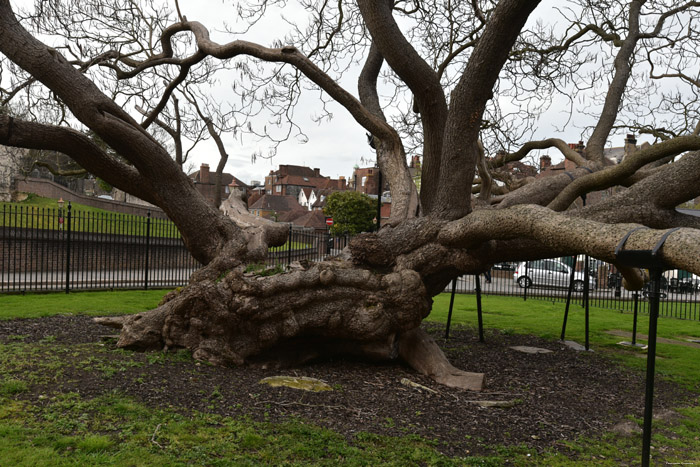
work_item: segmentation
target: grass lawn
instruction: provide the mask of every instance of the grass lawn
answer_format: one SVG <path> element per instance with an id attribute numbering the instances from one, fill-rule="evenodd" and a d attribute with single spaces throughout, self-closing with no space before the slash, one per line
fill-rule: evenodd
<path id="1" fill-rule="evenodd" d="M 148 218 L 141 216 L 122 214 L 77 203 L 71 203 L 71 230 L 75 232 L 83 232 L 145 236 L 147 231 L 146 222 Z M 59 230 L 59 212 L 57 200 L 38 196 L 30 193 L 26 200 L 16 203 L 0 202 L 0 226 L 55 230 Z M 179 233 L 172 222 L 166 219 L 151 219 L 150 236 L 155 237 L 174 238 L 179 237 Z M 68 202 L 63 207 L 63 217 L 67 216 Z"/>
<path id="2" fill-rule="evenodd" d="M 270 252 L 284 252 L 289 251 L 291 245 L 291 250 L 297 250 L 311 248 L 313 244 L 297 241 L 292 241 L 291 243 L 287 242 L 281 246 L 273 247 L 269 247 L 268 250 Z"/>
<path id="3" fill-rule="evenodd" d="M 119 394 L 107 394 L 93 400 L 72 392 L 36 401 L 20 397 L 32 384 L 45 383 L 47 378 L 64 378 L 62 362 L 78 351 L 70 346 L 50 346 L 51 342 L 28 344 L 19 340 L 0 345 L 0 465 L 381 465 L 620 465 L 608 459 L 628 459 L 629 465 L 637 465 L 641 453 L 641 435 L 625 436 L 603 432 L 595 440 L 583 439 L 562 443 L 580 459 L 574 461 L 556 452 L 541 453 L 532 459 L 514 448 L 503 448 L 495 458 L 451 459 L 437 452 L 429 442 L 413 436 L 390 438 L 360 432 L 351 442 L 334 432 L 295 420 L 276 424 L 200 413 L 184 415 L 166 407 L 150 408 Z M 153 290 L 10 296 L 0 296 L 0 319 L 39 317 L 57 314 L 77 314 L 100 315 L 138 312 L 155 306 L 166 291 Z M 518 298 L 487 296 L 482 298 L 485 330 L 496 329 L 509 333 L 526 333 L 557 339 L 561 331 L 564 304 Z M 700 338 L 700 323 L 663 318 L 659 322 L 659 337 L 667 340 L 658 343 L 657 374 L 700 392 L 700 349 L 683 345 L 690 338 Z M 700 464 L 700 406 L 679 409 L 680 419 L 654 422 L 652 446 L 674 462 Z M 594 308 L 591 312 L 590 341 L 593 349 L 636 369 L 645 368 L 643 350 L 619 347 L 616 343 L 623 339 L 606 331 L 632 331 L 632 314 Z M 452 326 L 477 326 L 475 297 L 471 295 L 457 295 L 453 314 Z M 572 305 L 566 338 L 582 343 L 584 338 L 583 309 Z M 436 296 L 430 322 L 446 323 L 449 293 Z M 647 333 L 648 315 L 640 315 L 638 333 Z"/>
<path id="4" fill-rule="evenodd" d="M 153 290 L 111 291 L 86 292 L 39 294 L 17 295 L 0 295 L 0 320 L 19 318 L 36 318 L 61 314 L 74 314 L 98 316 L 129 314 L 145 311 L 156 307 L 163 296 L 167 291 L 155 289 Z"/>

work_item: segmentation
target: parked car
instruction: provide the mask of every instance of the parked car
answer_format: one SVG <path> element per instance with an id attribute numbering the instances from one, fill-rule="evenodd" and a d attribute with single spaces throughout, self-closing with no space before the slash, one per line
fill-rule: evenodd
<path id="1" fill-rule="evenodd" d="M 513 276 L 516 283 L 522 288 L 527 288 L 532 286 L 559 287 L 568 287 L 570 281 L 571 267 L 561 261 L 554 259 L 543 259 L 534 261 L 518 263 Z M 574 275 L 574 280 L 573 287 L 576 292 L 581 292 L 584 290 L 585 278 L 583 272 L 577 271 Z M 589 277 L 589 290 L 594 290 L 596 287 L 596 281 L 592 273 Z"/>

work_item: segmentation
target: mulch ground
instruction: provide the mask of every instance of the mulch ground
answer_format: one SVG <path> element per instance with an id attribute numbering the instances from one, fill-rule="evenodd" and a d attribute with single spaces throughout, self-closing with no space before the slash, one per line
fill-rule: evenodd
<path id="1" fill-rule="evenodd" d="M 644 402 L 644 375 L 621 367 L 599 353 L 574 351 L 557 342 L 530 336 L 510 335 L 488 330 L 485 343 L 479 343 L 473 329 L 453 328 L 448 342 L 443 339 L 444 327 L 430 324 L 427 329 L 439 343 L 455 367 L 487 374 L 487 388 L 480 393 L 445 388 L 399 364 L 380 364 L 362 361 L 330 360 L 291 370 L 277 371 L 249 368 L 222 368 L 179 359 L 124 369 L 109 376 L 75 366 L 66 371 L 65 382 L 53 388 L 32 387 L 28 398 L 51 391 L 77 391 L 85 398 L 117 390 L 151 406 L 170 407 L 183 412 L 195 410 L 230 416 L 248 416 L 255 420 L 279 420 L 293 417 L 335 430 L 351 439 L 356 432 L 367 432 L 398 436 L 413 434 L 436 441 L 436 448 L 447 454 L 460 456 L 491 453 L 494 445 L 524 445 L 534 450 L 554 449 L 565 453 L 563 442 L 584 435 L 596 436 L 605 432 L 629 415 L 642 417 Z M 0 321 L 0 343 L 20 334 L 26 344 L 48 338 L 56 345 L 102 343 L 110 350 L 100 357 L 117 360 L 131 359 L 147 363 L 148 354 L 116 352 L 114 341 L 102 338 L 112 330 L 95 324 L 89 317 L 60 316 L 40 319 Z M 281 374 L 312 377 L 328 382 L 335 390 L 317 393 L 259 384 L 260 379 Z M 677 406 L 692 395 L 673 385 L 657 379 L 655 394 L 655 410 Z M 552 353 L 526 354 L 512 350 L 510 346 L 532 346 L 549 349 Z M 505 408 L 483 408 L 473 401 L 509 401 L 513 406 Z M 433 391 L 404 385 L 403 378 L 422 385 Z"/>

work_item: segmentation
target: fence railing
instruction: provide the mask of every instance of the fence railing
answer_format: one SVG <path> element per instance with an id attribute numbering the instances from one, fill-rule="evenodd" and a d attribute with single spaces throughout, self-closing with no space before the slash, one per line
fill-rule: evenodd
<path id="1" fill-rule="evenodd" d="M 349 236 L 332 236 L 327 232 L 318 232 L 313 229 L 296 228 L 290 224 L 288 238 L 287 242 L 282 246 L 270 248 L 266 263 L 269 265 L 275 265 L 280 264 L 289 266 L 292 262 L 304 260 L 311 262 L 323 261 L 326 257 L 339 254 L 347 245 L 349 241 Z"/>
<path id="2" fill-rule="evenodd" d="M 169 220 L 121 214 L 74 211 L 69 204 L 63 209 L 3 206 L 0 219 L 0 292 L 11 292 L 129 288 L 174 287 L 185 284 L 192 272 L 201 266 L 188 252 L 174 224 Z"/>
<path id="3" fill-rule="evenodd" d="M 47 208 L 40 209 L 4 205 L 0 213 L 0 293 L 40 291 L 173 287 L 185 285 L 192 273 L 201 266 L 188 252 L 174 224 L 170 220 L 119 214 L 74 211 L 69 204 L 65 209 Z M 501 295 L 562 302 L 566 301 L 571 284 L 571 303 L 582 305 L 587 292 L 590 306 L 627 311 L 649 312 L 646 289 L 636 293 L 623 288 L 620 274 L 612 265 L 590 259 L 587 288 L 584 257 L 566 257 L 494 265 L 488 272 L 479 276 L 481 293 L 487 295 Z M 325 232 L 297 228 L 290 225 L 289 237 L 284 245 L 268 249 L 267 265 L 288 265 L 295 261 L 321 261 L 330 255 L 338 254 L 349 242 L 348 236 L 334 237 Z M 700 321 L 700 278 L 684 271 L 666 271 L 662 280 L 661 315 Z M 457 293 L 474 293 L 476 288 L 475 276 L 462 276 L 456 281 Z"/>
<path id="4" fill-rule="evenodd" d="M 641 291 L 635 292 L 622 288 L 622 276 L 613 265 L 593 259 L 589 259 L 588 290 L 586 290 L 585 260 L 580 256 L 578 261 L 571 257 L 522 262 L 497 264 L 486 273 L 478 276 L 480 289 L 483 295 L 520 296 L 523 300 L 534 299 L 565 303 L 571 286 L 571 303 L 583 306 L 585 297 L 587 293 L 590 306 L 631 312 L 637 307 L 640 313 L 649 313 L 648 284 Z M 661 286 L 660 316 L 700 321 L 700 278 L 682 270 L 671 270 L 664 273 Z M 456 292 L 471 294 L 476 292 L 476 275 L 458 277 L 456 284 Z M 444 290 L 451 293 L 451 284 Z M 573 268 L 573 285 L 571 283 Z"/>
<path id="5" fill-rule="evenodd" d="M 0 292 L 64 291 L 68 292 L 73 290 L 178 287 L 186 284 L 191 274 L 201 266 L 187 250 L 175 225 L 170 220 L 112 213 L 96 213 L 73 210 L 69 203 L 65 208 L 39 208 L 4 205 L 0 213 Z M 270 249 L 266 263 L 288 265 L 295 261 L 305 260 L 311 262 L 324 260 L 328 255 L 338 254 L 348 244 L 348 236 L 332 237 L 327 233 L 290 226 L 289 239 L 284 245 Z"/>

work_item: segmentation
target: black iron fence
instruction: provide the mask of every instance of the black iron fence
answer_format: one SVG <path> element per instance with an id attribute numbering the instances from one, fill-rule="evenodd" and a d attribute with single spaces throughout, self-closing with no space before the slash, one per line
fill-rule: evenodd
<path id="1" fill-rule="evenodd" d="M 584 305 L 585 296 L 589 301 L 589 306 L 633 312 L 636 308 L 640 313 L 649 313 L 649 283 L 643 290 L 636 292 L 626 290 L 622 285 L 622 276 L 613 265 L 590 258 L 588 262 L 588 274 L 586 274 L 586 262 L 584 256 L 577 257 L 553 258 L 534 261 L 496 264 L 489 271 L 477 276 L 471 275 L 459 277 L 456 283 L 456 293 L 475 293 L 478 286 L 482 295 L 500 295 L 521 297 L 523 300 L 534 299 L 565 303 L 570 294 L 571 304 Z M 700 321 L 700 277 L 681 270 L 671 270 L 664 273 L 661 284 L 660 316 Z M 451 285 L 446 288 L 446 292 L 451 292 Z"/>
<path id="2" fill-rule="evenodd" d="M 295 227 L 290 224 L 288 239 L 284 245 L 270 248 L 266 263 L 269 265 L 289 265 L 295 261 L 302 261 L 315 262 L 324 260 L 327 257 L 339 254 L 347 245 L 349 241 L 349 235 L 339 236 L 332 236 L 327 232 L 319 232 L 313 229 L 307 229 Z"/>
<path id="3" fill-rule="evenodd" d="M 71 291 L 75 290 L 178 287 L 186 284 L 191 274 L 201 266 L 187 250 L 175 225 L 170 220 L 130 215 L 73 210 L 70 204 L 63 208 L 40 208 L 4 205 L 0 213 L 0 293 L 44 291 Z M 270 249 L 266 263 L 270 265 L 288 265 L 295 261 L 321 261 L 329 255 L 338 254 L 348 243 L 348 236 L 332 237 L 326 232 L 317 232 L 312 229 L 302 229 L 290 226 L 289 239 L 284 245 Z"/>
<path id="4" fill-rule="evenodd" d="M 38 209 L 3 205 L 0 217 L 0 293 L 39 291 L 172 287 L 185 285 L 194 271 L 201 266 L 188 252 L 174 224 L 170 220 L 119 214 L 111 214 L 74 211 L 69 205 L 63 209 L 49 208 Z M 481 294 L 515 296 L 523 298 L 565 302 L 569 298 L 572 304 L 583 305 L 587 295 L 590 306 L 627 311 L 649 312 L 648 289 L 632 293 L 623 288 L 621 275 L 612 265 L 593 259 L 588 260 L 588 275 L 583 256 L 497 264 L 479 277 Z M 285 245 L 269 249 L 266 265 L 288 265 L 296 261 L 316 262 L 341 252 L 348 244 L 349 236 L 332 237 L 328 233 L 290 226 L 289 237 Z M 661 284 L 661 315 L 700 321 L 700 278 L 684 271 L 674 270 L 665 272 Z M 458 293 L 474 293 L 477 287 L 476 276 L 461 276 L 455 284 Z"/>
<path id="5" fill-rule="evenodd" d="M 120 214 L 74 211 L 69 204 L 64 208 L 29 208 L 4 205 L 0 219 L 0 292 L 12 292 L 130 288 L 175 287 L 186 283 L 190 274 L 201 266 L 187 251 L 174 224 L 168 220 Z"/>

